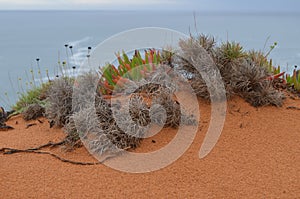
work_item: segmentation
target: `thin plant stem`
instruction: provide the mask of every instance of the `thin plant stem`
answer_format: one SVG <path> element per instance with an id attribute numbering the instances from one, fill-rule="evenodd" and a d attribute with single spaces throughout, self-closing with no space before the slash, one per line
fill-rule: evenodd
<path id="1" fill-rule="evenodd" d="M 25 70 L 26 81 L 29 82 L 30 82 L 29 76 L 27 70 Z M 29 88 L 28 87 L 28 89 L 29 89 Z"/>
<path id="2" fill-rule="evenodd" d="M 265 51 L 266 47 L 267 44 L 271 36 L 268 36 L 266 40 L 265 41 L 263 48 L 263 53 Z"/>
<path id="3" fill-rule="evenodd" d="M 1 101 L 7 106 L 10 107 L 11 105 L 11 101 L 10 100 L 7 92 L 4 93 L 4 94 L 6 98 L 6 100 L 0 96 Z"/>
<path id="4" fill-rule="evenodd" d="M 40 59 L 38 57 L 36 60 L 37 63 L 38 73 L 40 80 L 40 84 L 43 84 L 43 79 L 42 81 L 43 78 L 42 77 L 39 61 L 40 63 Z"/>
<path id="5" fill-rule="evenodd" d="M 64 76 L 63 68 L 61 64 L 60 55 L 60 51 L 58 51 L 58 68 L 60 69 L 62 77 L 63 76 Z M 58 75 L 58 74 L 57 73 L 57 75 Z"/>
<path id="6" fill-rule="evenodd" d="M 21 93 L 25 93 L 25 91 L 23 87 L 23 85 L 22 78 L 18 78 L 18 85 L 20 90 L 18 91 Z"/>
<path id="7" fill-rule="evenodd" d="M 11 77 L 10 72 L 8 72 L 8 75 L 11 87 L 14 93 L 16 93 L 16 91 Z"/>
<path id="8" fill-rule="evenodd" d="M 92 47 L 88 47 L 88 52 L 87 56 L 88 62 L 88 66 L 90 66 L 90 54 Z"/>
<path id="9" fill-rule="evenodd" d="M 80 65 L 78 64 L 78 60 L 74 57 L 73 49 L 73 46 L 69 46 L 69 47 L 71 54 L 72 58 L 71 56 L 72 60 L 76 63 L 74 64 L 76 65 L 72 66 L 73 71 L 72 69 L 72 74 L 75 78 L 76 74 L 76 70 L 75 72 L 76 66 Z"/>
<path id="10" fill-rule="evenodd" d="M 46 69 L 46 74 L 48 81 L 49 82 L 50 82 L 49 71 L 50 70 Z"/>
<path id="11" fill-rule="evenodd" d="M 31 81 L 33 84 L 34 88 L 36 88 L 35 78 L 34 73 L 32 68 L 30 71 L 32 77 L 32 81 Z"/>
<path id="12" fill-rule="evenodd" d="M 67 66 L 66 71 L 68 71 L 70 69 L 69 64 L 69 60 L 68 47 L 70 45 L 66 44 L 65 43 L 66 55 L 66 68 Z M 69 75 L 69 74 L 68 73 L 68 75 Z"/>

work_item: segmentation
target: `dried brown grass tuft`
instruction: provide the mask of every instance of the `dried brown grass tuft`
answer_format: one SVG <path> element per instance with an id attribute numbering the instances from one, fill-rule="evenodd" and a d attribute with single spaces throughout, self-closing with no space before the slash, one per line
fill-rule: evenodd
<path id="1" fill-rule="evenodd" d="M 72 100 L 73 86 L 74 80 L 73 80 L 69 78 L 60 78 L 53 81 L 48 91 L 47 95 L 48 97 L 47 96 L 46 116 L 54 125 L 62 127 L 66 124 L 68 116 L 70 116 L 72 112 Z"/>
<path id="2" fill-rule="evenodd" d="M 22 114 L 24 120 L 27 121 L 36 119 L 40 117 L 44 116 L 45 110 L 45 108 L 38 104 L 32 104 L 28 106 Z"/>
<path id="3" fill-rule="evenodd" d="M 70 143 L 76 142 L 80 137 L 84 144 L 95 154 L 100 155 L 115 153 L 119 152 L 123 149 L 134 148 L 138 147 L 149 128 L 151 123 L 155 123 L 167 127 L 178 127 L 181 121 L 192 126 L 196 122 L 192 116 L 188 116 L 181 113 L 180 104 L 172 97 L 175 90 L 175 86 L 167 81 L 164 73 L 156 71 L 148 80 L 142 80 L 133 85 L 128 89 L 133 93 L 122 95 L 129 97 L 129 103 L 124 103 L 122 98 L 110 101 L 104 99 L 102 95 L 94 92 L 96 87 L 95 83 L 97 76 L 86 75 L 85 77 L 81 77 L 76 80 L 78 86 L 73 90 L 77 99 L 75 99 L 77 106 L 73 107 L 74 112 L 68 119 L 65 129 L 69 136 Z M 151 107 L 156 104 L 160 104 L 160 108 Z M 162 85 L 156 83 L 162 81 Z M 162 113 L 161 106 L 164 110 Z M 94 95 L 92 99 L 90 97 Z"/>
<path id="4" fill-rule="evenodd" d="M 188 78 L 197 96 L 208 100 L 212 97 L 217 97 L 223 93 L 213 85 L 224 84 L 226 91 L 227 98 L 233 95 L 239 95 L 252 105 L 255 106 L 261 106 L 270 105 L 281 106 L 284 98 L 283 94 L 272 86 L 272 82 L 265 79 L 270 75 L 267 70 L 267 68 L 262 66 L 254 59 L 247 55 L 240 44 L 233 42 L 224 43 L 219 47 L 214 45 L 214 40 L 203 35 L 196 39 L 192 37 L 179 43 L 182 51 L 175 60 L 177 68 L 182 74 Z M 218 73 L 219 71 L 223 81 L 219 81 L 215 78 Z M 209 88 L 216 94 L 216 96 L 210 96 Z M 200 73 L 196 70 L 195 66 L 200 67 Z M 206 54 L 210 55 L 211 59 L 207 58 Z"/>
<path id="5" fill-rule="evenodd" d="M 229 81 L 231 87 L 235 94 L 239 95 L 252 105 L 256 107 L 270 105 L 281 106 L 284 98 L 284 94 L 274 88 L 272 82 L 266 79 L 268 73 L 265 67 L 257 66 L 255 62 L 248 60 L 243 59 L 238 62 L 232 65 L 231 76 Z"/>

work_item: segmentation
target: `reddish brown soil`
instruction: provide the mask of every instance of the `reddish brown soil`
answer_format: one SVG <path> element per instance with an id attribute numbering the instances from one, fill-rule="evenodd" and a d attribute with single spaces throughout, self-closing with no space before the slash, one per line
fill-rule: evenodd
<path id="1" fill-rule="evenodd" d="M 287 105 L 300 107 L 300 100 L 287 100 L 282 108 L 273 107 L 253 108 L 239 98 L 235 98 L 228 103 L 225 127 L 219 140 L 212 152 L 203 159 L 198 159 L 198 153 L 209 124 L 210 112 L 210 107 L 207 103 L 201 102 L 201 121 L 199 130 L 193 144 L 183 156 L 171 165 L 158 171 L 142 174 L 133 174 L 120 172 L 102 165 L 86 166 L 74 165 L 62 162 L 48 155 L 30 154 L 23 153 L 8 155 L 0 155 L 0 198 L 147 198 L 151 197 L 156 198 L 300 198 L 300 110 L 286 110 Z M 50 129 L 46 120 L 41 124 L 37 121 L 29 121 L 38 125 L 26 129 L 26 122 L 19 116 L 9 120 L 7 124 L 13 126 L 16 130 L 8 131 L 0 131 L 0 147 L 11 147 L 23 149 L 40 145 L 52 141 L 59 141 L 65 136 L 61 129 Z M 165 129 L 160 133 L 143 141 L 141 147 L 135 150 L 138 152 L 157 150 L 169 142 L 177 132 L 173 129 Z M 83 147 L 71 152 L 64 152 L 61 148 L 51 149 L 45 149 L 69 159 L 79 161 L 96 161 Z"/>

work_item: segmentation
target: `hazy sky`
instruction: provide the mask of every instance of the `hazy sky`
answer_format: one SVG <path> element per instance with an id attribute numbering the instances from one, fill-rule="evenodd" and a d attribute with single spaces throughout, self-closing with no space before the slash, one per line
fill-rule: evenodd
<path id="1" fill-rule="evenodd" d="M 182 10 L 219 11 L 238 11 L 243 12 L 247 11 L 272 12 L 300 12 L 300 0 L 0 0 L 0 10 L 37 10 L 54 9 L 65 10 L 110 9 L 132 10 L 149 9 L 159 10 L 166 9 L 170 9 L 174 10 L 178 9 Z"/>

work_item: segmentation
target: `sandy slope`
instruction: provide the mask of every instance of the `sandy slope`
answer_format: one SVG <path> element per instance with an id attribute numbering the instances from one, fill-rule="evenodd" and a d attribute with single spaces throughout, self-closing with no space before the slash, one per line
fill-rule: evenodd
<path id="1" fill-rule="evenodd" d="M 109 168 L 103 165 L 89 166 L 80 166 L 61 162 L 47 155 L 27 154 L 0 155 L 0 198 L 130 198 L 146 198 L 150 197 L 157 198 L 300 198 L 300 110 L 286 110 L 287 106 L 300 106 L 300 100 L 287 100 L 282 108 L 270 107 L 265 107 L 257 109 L 250 106 L 239 98 L 235 98 L 228 103 L 228 110 L 225 126 L 219 141 L 211 153 L 203 159 L 198 159 L 198 152 L 209 124 L 210 112 L 210 107 L 207 103 L 201 102 L 201 121 L 199 130 L 193 143 L 186 153 L 178 160 L 166 168 L 151 173 L 139 174 L 123 173 Z M 31 121 L 38 124 L 25 130 L 26 123 L 19 117 L 14 117 L 7 124 L 16 127 L 14 131 L 0 132 L 0 148 L 9 147 L 26 148 L 36 146 L 52 141 L 58 141 L 65 136 L 60 129 L 50 129 L 45 119 L 43 125 L 36 121 Z M 153 137 L 143 141 L 141 148 L 135 150 L 139 152 L 150 151 L 157 149 L 166 144 L 175 136 L 177 130 L 167 129 Z M 50 149 L 51 151 L 69 159 L 80 161 L 95 161 L 84 148 L 80 148 L 72 152 L 63 152 L 59 149 Z"/>

